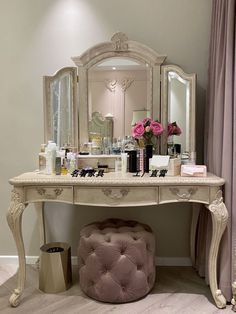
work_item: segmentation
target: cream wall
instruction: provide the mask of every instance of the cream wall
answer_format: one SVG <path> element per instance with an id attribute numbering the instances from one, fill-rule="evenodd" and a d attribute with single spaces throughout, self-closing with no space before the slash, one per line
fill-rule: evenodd
<path id="1" fill-rule="evenodd" d="M 1 110 L 0 121 L 0 141 L 1 145 L 0 166 L 1 171 L 0 180 L 1 222 L 0 235 L 0 255 L 15 255 L 16 251 L 14 242 L 6 224 L 5 214 L 10 200 L 10 187 L 7 179 L 23 172 L 37 168 L 37 156 L 40 145 L 43 141 L 43 119 L 42 76 L 53 73 L 62 66 L 73 65 L 69 58 L 80 54 L 89 47 L 99 42 L 109 40 L 116 31 L 124 31 L 130 39 L 139 41 L 168 56 L 168 62 L 180 65 L 188 72 L 196 72 L 198 79 L 197 97 L 198 129 L 198 137 L 202 142 L 201 131 L 203 122 L 205 91 L 206 87 L 211 1 L 201 0 L 79 0 L 42 0 L 38 1 L 26 0 L 1 0 L 0 21 L 1 54 L 0 63 L 0 106 Z M 190 213 L 188 205 L 184 204 L 145 208 L 114 209 L 106 208 L 78 207 L 52 204 L 47 206 L 46 215 L 49 239 L 68 241 L 72 244 L 74 252 L 78 238 L 80 226 L 94 220 L 114 216 L 132 218 L 151 224 L 158 238 L 158 255 L 168 257 L 185 257 L 190 255 L 188 246 Z M 29 206 L 24 213 L 23 224 L 27 255 L 37 255 L 39 251 L 37 225 L 33 206 Z"/>

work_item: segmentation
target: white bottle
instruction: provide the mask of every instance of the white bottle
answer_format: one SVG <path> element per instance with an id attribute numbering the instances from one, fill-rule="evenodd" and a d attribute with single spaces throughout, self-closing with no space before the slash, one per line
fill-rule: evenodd
<path id="1" fill-rule="evenodd" d="M 46 166 L 45 173 L 50 175 L 54 173 L 55 173 L 55 164 L 56 154 L 57 148 L 56 143 L 55 143 L 52 141 L 48 141 L 48 144 L 46 148 Z"/>
<path id="2" fill-rule="evenodd" d="M 45 173 L 46 163 L 46 151 L 45 153 L 46 144 L 41 144 L 41 149 L 39 155 L 39 172 L 41 173 Z"/>
<path id="3" fill-rule="evenodd" d="M 126 153 L 121 153 L 121 170 L 122 174 L 125 174 L 127 171 L 127 162 L 128 154 Z"/>

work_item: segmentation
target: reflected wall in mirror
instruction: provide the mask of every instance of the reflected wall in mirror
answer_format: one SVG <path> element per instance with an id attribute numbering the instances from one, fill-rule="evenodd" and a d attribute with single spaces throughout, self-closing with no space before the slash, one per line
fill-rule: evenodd
<path id="1" fill-rule="evenodd" d="M 94 112 L 99 112 L 104 118 L 109 117 L 113 117 L 114 122 L 113 137 L 118 138 L 123 138 L 126 136 L 131 135 L 131 128 L 133 117 L 133 111 L 146 110 L 152 111 L 151 96 L 151 70 L 148 64 L 144 64 L 127 58 L 111 58 L 97 64 L 89 69 L 88 74 L 88 109 L 89 119 L 90 121 Z"/>
<path id="2" fill-rule="evenodd" d="M 195 96 L 196 74 L 189 74 L 185 73 L 182 69 L 177 66 L 173 65 L 162 66 L 162 78 L 163 82 L 162 99 L 162 121 L 163 125 L 167 128 L 168 124 L 175 122 L 181 130 L 180 136 L 174 135 L 174 144 L 180 144 L 181 153 L 190 159 L 195 160 L 196 156 L 195 155 Z M 168 141 L 168 134 L 166 139 L 164 140 Z"/>
<path id="3" fill-rule="evenodd" d="M 45 117 L 44 121 L 45 125 L 45 144 L 49 140 L 53 140 L 57 145 L 59 147 L 77 147 L 78 143 L 78 135 L 77 131 L 78 127 L 77 120 L 77 69 L 73 67 L 69 67 L 59 70 L 54 76 L 44 76 L 44 113 Z"/>

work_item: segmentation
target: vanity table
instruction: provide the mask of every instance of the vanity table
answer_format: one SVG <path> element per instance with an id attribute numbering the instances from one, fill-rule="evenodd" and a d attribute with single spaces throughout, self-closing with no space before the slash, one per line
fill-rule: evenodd
<path id="1" fill-rule="evenodd" d="M 71 148 L 80 152 L 91 143 L 92 139 L 99 138 L 106 142 L 115 142 L 118 138 L 123 139 L 131 134 L 131 126 L 140 120 L 147 117 L 160 122 L 165 130 L 158 141 L 157 148 L 158 152 L 163 155 L 167 154 L 168 124 L 175 122 L 181 127 L 182 133 L 175 139 L 185 157 L 194 162 L 196 158 L 195 139 L 195 129 L 196 73 L 187 74 L 177 65 L 165 64 L 166 56 L 141 43 L 131 40 L 123 33 L 119 32 L 113 35 L 110 41 L 99 43 L 72 59 L 77 67 L 64 67 L 51 76 L 44 76 L 44 143 L 52 139 L 58 147 Z M 7 215 L 8 224 L 13 234 L 16 243 L 19 259 L 18 284 L 10 298 L 10 305 L 18 306 L 24 289 L 26 270 L 26 263 L 24 245 L 22 235 L 22 215 L 26 206 L 30 203 L 34 203 L 38 214 L 40 225 L 40 245 L 45 244 L 45 236 L 43 210 L 43 202 L 60 202 L 79 205 L 121 207 L 126 206 L 157 206 L 161 204 L 184 202 L 190 203 L 189 209 L 192 210 L 191 204 L 204 204 L 211 213 L 213 228 L 209 258 L 209 276 L 210 288 L 217 307 L 224 308 L 226 304 L 226 300 L 217 284 L 217 258 L 220 241 L 228 220 L 228 213 L 222 198 L 222 188 L 224 180 L 210 173 L 205 177 L 150 177 L 147 173 L 142 177 L 134 177 L 130 172 L 123 176 L 114 172 L 107 173 L 102 177 L 80 177 L 45 175 L 34 172 L 23 174 L 10 180 L 13 187 L 10 206 Z M 191 243 L 191 256 L 194 261 L 194 249 L 197 215 L 197 209 L 193 208 L 193 216 L 196 222 L 192 224 Z M 101 147 L 93 146 L 99 151 Z"/>
<path id="2" fill-rule="evenodd" d="M 223 309 L 226 305 L 226 300 L 217 284 L 217 257 L 221 238 L 226 226 L 228 218 L 228 213 L 222 198 L 222 187 L 224 184 L 224 180 L 210 173 L 205 177 L 150 177 L 147 173 L 142 177 L 135 177 L 129 173 L 122 175 L 112 172 L 105 174 L 104 177 L 81 178 L 68 175 L 62 176 L 40 174 L 36 172 L 25 173 L 10 180 L 10 184 L 13 186 L 10 206 L 7 215 L 7 220 L 15 241 L 17 248 L 19 260 L 19 265 L 17 286 L 10 298 L 10 304 L 15 307 L 19 305 L 24 288 L 26 272 L 26 262 L 23 238 L 22 237 L 22 215 L 26 206 L 30 203 L 34 203 L 38 212 L 41 217 L 41 245 L 45 240 L 44 234 L 43 213 L 42 209 L 44 202 L 60 202 L 78 205 L 103 206 L 115 207 L 142 206 L 146 206 L 150 205 L 157 206 L 160 204 L 184 202 L 204 204 L 211 213 L 213 229 L 209 257 L 209 280 L 211 292 L 217 307 Z"/>

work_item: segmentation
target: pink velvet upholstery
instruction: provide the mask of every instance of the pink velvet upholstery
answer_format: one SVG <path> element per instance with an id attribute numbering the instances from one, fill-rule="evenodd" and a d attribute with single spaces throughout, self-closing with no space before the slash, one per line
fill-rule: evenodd
<path id="1" fill-rule="evenodd" d="M 127 302 L 136 300 L 146 295 L 152 288 L 155 281 L 155 265 L 154 261 L 155 251 L 155 239 L 151 229 L 149 226 L 133 221 L 127 221 L 116 219 L 110 219 L 105 221 L 92 223 L 84 227 L 81 231 L 81 235 L 78 250 L 79 263 L 80 285 L 85 294 L 97 300 L 106 302 L 117 303 Z"/>

